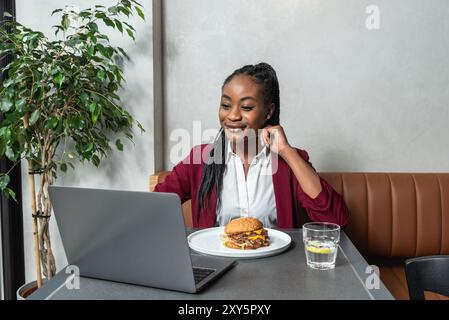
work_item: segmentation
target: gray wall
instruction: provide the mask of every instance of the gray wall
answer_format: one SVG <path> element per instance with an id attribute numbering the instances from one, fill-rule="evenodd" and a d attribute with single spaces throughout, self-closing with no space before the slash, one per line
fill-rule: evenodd
<path id="1" fill-rule="evenodd" d="M 218 128 L 218 111 L 221 85 L 226 76 L 239 66 L 265 61 L 273 65 L 279 76 L 281 95 L 281 120 L 291 144 L 307 150 L 318 171 L 449 171 L 448 125 L 449 113 L 449 2 L 445 0 L 369 0 L 312 0 L 305 1 L 293 0 L 276 1 L 272 0 L 171 0 L 166 2 L 166 89 L 167 141 L 173 130 L 180 128 L 193 129 L 192 121 L 200 119 L 202 128 Z M 377 5 L 380 10 L 380 30 L 368 30 L 365 24 L 368 14 L 364 12 L 368 5 Z M 171 141 L 166 150 L 166 165 L 169 169 L 181 156 L 170 159 L 171 148 L 179 141 Z"/>
<path id="2" fill-rule="evenodd" d="M 148 191 L 148 175 L 154 171 L 153 166 L 153 111 L 152 20 L 152 6 L 150 0 L 140 0 L 145 9 L 146 22 L 143 22 L 137 18 L 133 18 L 131 22 L 137 31 L 135 43 L 126 36 L 123 36 L 119 33 L 110 33 L 111 42 L 124 48 L 131 57 L 132 62 L 127 62 L 124 68 L 126 82 L 124 91 L 120 94 L 125 105 L 132 115 L 141 122 L 146 131 L 142 135 L 139 130 L 135 130 L 135 145 L 124 141 L 124 153 L 119 152 L 114 147 L 112 155 L 103 161 L 98 170 L 92 165 L 76 164 L 76 170 L 59 176 L 56 185 L 60 185 Z M 55 17 L 51 18 L 50 13 L 57 8 L 64 8 L 65 4 L 78 6 L 81 10 L 96 4 L 115 5 L 116 0 L 96 0 L 95 2 L 87 0 L 71 0 L 67 1 L 53 0 L 16 0 L 18 21 L 28 26 L 42 31 L 51 38 L 54 33 L 50 27 L 59 21 Z M 35 279 L 31 213 L 28 184 L 24 183 L 23 194 L 26 277 L 27 282 Z M 51 228 L 53 247 L 58 269 L 66 265 L 66 259 L 55 221 L 52 220 Z M 26 164 L 23 163 L 22 177 L 24 182 L 27 182 Z"/>

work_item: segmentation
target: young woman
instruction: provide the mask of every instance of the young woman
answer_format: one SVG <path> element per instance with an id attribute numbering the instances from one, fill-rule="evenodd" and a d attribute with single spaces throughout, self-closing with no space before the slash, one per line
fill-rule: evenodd
<path id="1" fill-rule="evenodd" d="M 306 151 L 292 147 L 288 141 L 279 120 L 280 109 L 279 86 L 276 74 L 273 68 L 264 62 L 256 65 L 248 65 L 236 70 L 224 81 L 219 111 L 220 131 L 214 143 L 194 147 L 186 158 L 175 166 L 166 180 L 155 187 L 156 192 L 169 192 L 178 194 L 182 202 L 192 199 L 193 226 L 201 228 L 227 224 L 231 219 L 244 216 L 256 217 L 268 228 L 289 228 L 300 227 L 306 220 L 300 213 L 302 207 L 306 210 L 308 218 L 313 221 L 332 222 L 344 226 L 348 219 L 347 209 L 341 196 L 323 179 L 318 176 L 311 164 Z"/>

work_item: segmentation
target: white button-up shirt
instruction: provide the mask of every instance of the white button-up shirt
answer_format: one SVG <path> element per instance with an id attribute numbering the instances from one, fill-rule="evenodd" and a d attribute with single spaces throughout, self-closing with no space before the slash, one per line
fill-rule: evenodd
<path id="1" fill-rule="evenodd" d="M 238 155 L 233 152 L 230 143 L 228 143 L 226 158 L 227 167 L 223 177 L 223 184 L 221 196 L 221 208 L 217 210 L 217 224 L 221 226 L 225 225 L 232 219 L 243 217 L 254 217 L 260 220 L 266 228 L 274 228 L 277 224 L 277 218 L 276 207 L 272 177 L 272 167 L 270 151 L 265 145 L 252 160 L 245 180 L 245 176 L 243 162 Z"/>

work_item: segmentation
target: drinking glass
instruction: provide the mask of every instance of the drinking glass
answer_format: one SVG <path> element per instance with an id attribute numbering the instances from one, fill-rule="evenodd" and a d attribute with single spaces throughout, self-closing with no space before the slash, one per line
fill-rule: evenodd
<path id="1" fill-rule="evenodd" d="M 323 270 L 327 270 L 335 268 L 335 263 L 338 250 L 338 245 L 340 237 L 340 226 L 332 223 L 318 222 L 311 222 L 303 225 L 303 238 L 306 257 L 308 266 L 315 269 Z"/>

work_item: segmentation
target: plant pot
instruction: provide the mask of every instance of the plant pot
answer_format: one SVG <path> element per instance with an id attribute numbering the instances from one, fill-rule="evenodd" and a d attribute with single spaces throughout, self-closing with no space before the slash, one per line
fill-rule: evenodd
<path id="1" fill-rule="evenodd" d="M 16 296 L 17 300 L 24 300 L 38 289 L 37 286 L 37 282 L 36 280 L 29 283 L 25 284 L 18 288 L 18 289 L 16 292 Z M 46 283 L 45 282 L 45 279 L 42 279 L 42 284 Z"/>

